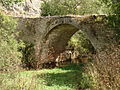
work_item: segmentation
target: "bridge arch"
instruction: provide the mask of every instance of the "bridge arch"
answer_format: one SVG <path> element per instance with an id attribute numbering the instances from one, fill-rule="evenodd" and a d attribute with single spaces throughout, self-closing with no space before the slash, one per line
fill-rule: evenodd
<path id="1" fill-rule="evenodd" d="M 54 61 L 57 58 L 60 53 L 64 52 L 65 48 L 67 46 L 68 42 L 72 36 L 76 33 L 77 31 L 82 30 L 83 32 L 86 35 L 86 37 L 89 37 L 89 35 L 85 32 L 85 29 L 82 28 L 84 26 L 80 25 L 74 21 L 73 22 L 69 22 L 67 23 L 67 22 L 61 22 L 59 23 L 57 22 L 57 24 L 54 25 L 53 24 L 50 24 L 49 27 L 47 28 L 47 33 L 45 34 L 45 36 L 44 36 L 44 50 L 43 51 L 44 54 L 43 53 L 41 59 L 45 62 L 46 61 L 47 62 L 47 61 Z M 50 60 L 47 60 L 47 58 Z M 90 41 L 92 40 L 89 39 Z M 46 57 L 48 55 L 48 57 Z M 46 59 L 44 57 L 46 57 Z M 48 54 L 46 55 L 46 54 Z M 61 20 L 60 20 L 61 21 Z M 68 21 L 68 20 L 67 21 Z M 53 22 L 54 23 L 54 22 Z M 87 27 L 87 26 L 86 26 Z M 88 35 L 88 36 L 87 35 Z M 93 38 L 94 38 L 94 37 Z M 43 57 L 43 58 L 42 57 Z"/>
<path id="2" fill-rule="evenodd" d="M 86 36 L 91 42 L 93 46 L 97 51 L 101 51 L 108 46 L 109 46 L 109 41 L 111 38 L 113 34 L 109 33 L 112 32 L 109 30 L 111 30 L 106 23 L 106 16 L 104 15 L 96 15 L 98 16 L 93 15 L 90 15 L 86 16 L 56 16 L 48 17 L 30 18 L 19 18 L 19 23 L 16 29 L 16 30 L 20 31 L 18 38 L 19 38 L 34 45 L 34 51 L 36 63 L 39 62 L 38 64 L 40 63 L 49 62 L 50 60 L 54 60 L 59 53 L 63 51 L 65 47 L 67 42 L 73 34 L 79 30 L 83 31 L 83 32 Z M 107 37 L 110 36 L 111 34 L 111 37 Z M 53 58 L 49 57 L 52 56 Z M 35 66 L 37 66 L 36 64 Z M 64 44 L 61 44 L 62 43 Z"/>

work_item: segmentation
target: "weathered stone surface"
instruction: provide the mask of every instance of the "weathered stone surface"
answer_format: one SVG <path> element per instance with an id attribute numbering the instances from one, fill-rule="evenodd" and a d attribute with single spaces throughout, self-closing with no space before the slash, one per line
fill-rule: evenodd
<path id="1" fill-rule="evenodd" d="M 106 46 L 109 46 L 109 39 L 111 38 L 107 37 L 107 35 L 111 35 L 112 38 L 112 34 L 110 32 L 109 34 L 110 28 L 107 27 L 104 21 L 104 18 L 107 16 L 101 15 L 96 16 L 94 15 L 90 15 L 88 16 L 58 16 L 48 17 L 30 18 L 19 18 L 19 23 L 17 29 L 18 30 L 20 31 L 19 38 L 20 38 L 25 41 L 33 43 L 35 46 L 35 59 L 40 62 L 37 64 L 44 63 L 50 61 L 54 61 L 61 52 L 63 52 L 66 46 L 68 41 L 74 33 L 78 31 L 78 30 L 82 30 L 83 32 L 86 36 L 89 39 L 96 50 L 99 51 L 103 50 Z"/>

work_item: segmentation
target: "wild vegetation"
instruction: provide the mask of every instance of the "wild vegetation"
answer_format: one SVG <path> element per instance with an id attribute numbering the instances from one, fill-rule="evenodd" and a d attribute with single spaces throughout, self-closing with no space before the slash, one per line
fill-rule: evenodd
<path id="1" fill-rule="evenodd" d="M 17 23 L 16 20 L 13 19 L 9 17 L 4 15 L 5 14 L 0 13 L 0 71 L 9 71 L 18 70 L 18 66 L 19 67 L 21 63 L 21 59 L 22 55 L 18 50 L 19 48 L 23 46 L 22 42 L 18 42 L 15 38 L 14 33 Z"/>

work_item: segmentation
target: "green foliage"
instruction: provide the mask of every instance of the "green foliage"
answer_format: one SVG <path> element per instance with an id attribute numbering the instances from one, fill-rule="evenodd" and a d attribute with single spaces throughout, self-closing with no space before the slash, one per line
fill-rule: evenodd
<path id="1" fill-rule="evenodd" d="M 9 71 L 14 69 L 14 70 L 18 69 L 17 67 L 19 66 L 21 61 L 20 60 L 20 59 L 22 55 L 19 51 L 18 53 L 18 48 L 24 45 L 22 44 L 24 43 L 20 42 L 19 43 L 15 40 L 14 33 L 16 27 L 16 23 L 17 24 L 15 20 L 0 13 L 0 71 Z"/>
<path id="2" fill-rule="evenodd" d="M 63 15 L 72 14 L 76 15 L 91 14 L 89 13 L 93 14 L 97 13 L 99 9 L 98 7 L 98 3 L 93 0 L 46 0 L 48 1 L 44 1 L 43 5 L 42 3 L 42 9 L 41 7 L 42 11 L 42 16 L 46 16 L 51 15 L 49 16 L 58 15 Z"/>
<path id="3" fill-rule="evenodd" d="M 113 29 L 115 32 L 116 33 L 115 38 L 119 44 L 120 42 L 120 27 L 119 29 L 120 23 L 119 24 L 120 20 L 120 1 L 118 0 L 98 0 L 101 2 L 102 6 L 103 4 L 106 5 L 106 6 L 109 10 L 108 11 L 111 15 L 108 16 L 107 21 L 111 28 L 113 28 Z"/>
<path id="4" fill-rule="evenodd" d="M 85 53 L 92 52 L 94 49 L 90 42 L 85 36 L 82 32 L 83 31 L 78 31 L 77 33 L 72 36 L 70 41 L 68 43 L 68 47 L 74 48 L 74 50 L 76 50 L 80 52 L 81 53 Z"/>
<path id="5" fill-rule="evenodd" d="M 48 16 L 51 15 L 49 16 L 60 15 L 66 15 L 67 13 L 67 8 L 63 6 L 65 5 L 62 5 L 62 2 L 59 1 L 61 0 L 47 0 L 49 1 L 44 1 L 43 5 L 42 3 L 42 9 L 41 7 L 42 11 L 42 14 L 40 15 L 44 16 Z M 57 3 L 57 4 L 56 5 L 56 3 Z"/>
<path id="6" fill-rule="evenodd" d="M 105 4 L 108 9 L 109 7 L 109 12 L 112 11 L 111 15 L 112 14 L 118 14 L 119 16 L 120 12 L 120 1 L 118 0 L 98 0 L 102 3 L 100 4 Z"/>
<path id="7" fill-rule="evenodd" d="M 46 0 L 46 1 L 44 0 L 44 3 L 42 5 L 42 15 L 45 16 L 51 15 L 49 16 L 58 15 L 63 15 L 72 14 L 77 15 L 92 14 L 120 14 L 120 1 L 118 0 Z"/>
<path id="8" fill-rule="evenodd" d="M 119 29 L 120 25 L 120 22 L 119 24 L 120 20 L 120 15 L 110 15 L 112 16 L 108 16 L 107 19 L 108 24 L 110 27 L 111 29 L 112 27 L 112 31 L 113 29 L 115 33 L 114 37 L 115 39 L 118 43 L 119 45 L 120 43 L 120 27 Z"/>

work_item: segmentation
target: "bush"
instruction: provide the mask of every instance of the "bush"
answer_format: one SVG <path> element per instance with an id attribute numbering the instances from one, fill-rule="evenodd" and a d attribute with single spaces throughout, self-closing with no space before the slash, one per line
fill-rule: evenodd
<path id="1" fill-rule="evenodd" d="M 14 32 L 16 27 L 17 22 L 16 24 L 16 20 L 13 19 L 4 15 L 1 13 L 0 14 L 0 71 L 6 71 L 17 70 L 19 65 L 21 64 L 21 60 L 22 54 L 18 51 L 18 47 L 19 48 L 23 45 L 22 42 L 20 42 L 18 43 L 15 38 L 14 36 Z"/>

